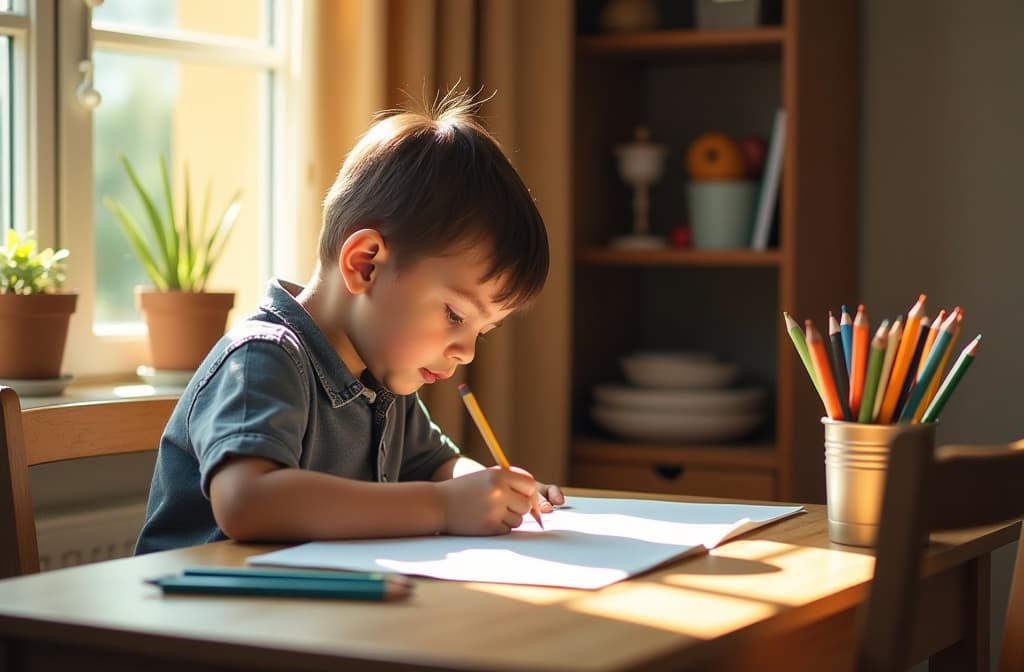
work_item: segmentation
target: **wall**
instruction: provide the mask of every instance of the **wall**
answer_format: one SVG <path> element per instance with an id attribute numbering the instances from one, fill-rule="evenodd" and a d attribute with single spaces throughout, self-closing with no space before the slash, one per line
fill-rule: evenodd
<path id="1" fill-rule="evenodd" d="M 866 0 L 862 12 L 862 97 L 860 289 L 874 323 L 907 310 L 921 291 L 928 295 L 930 315 L 940 307 L 963 306 L 965 313 L 960 345 L 979 333 L 984 334 L 978 357 L 941 418 L 939 442 L 1000 442 L 1024 436 L 1018 388 L 1024 372 L 1019 343 L 1024 326 L 1024 283 L 1017 268 L 1024 246 L 1024 87 L 1024 4 L 1016 0 L 992 0 L 983 4 L 953 0 Z M 1000 631 L 1014 549 L 1008 547 L 993 558 L 993 630 Z"/>

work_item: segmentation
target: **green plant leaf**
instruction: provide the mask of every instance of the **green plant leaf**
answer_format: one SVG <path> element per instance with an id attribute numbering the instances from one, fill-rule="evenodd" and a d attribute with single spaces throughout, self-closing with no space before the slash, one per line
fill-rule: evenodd
<path id="1" fill-rule="evenodd" d="M 200 290 L 204 287 L 210 273 L 224 251 L 229 236 L 240 212 L 242 190 L 238 190 L 232 197 L 224 212 L 219 219 L 219 225 L 211 234 L 205 246 L 205 256 L 201 278 Z"/>
<path id="2" fill-rule="evenodd" d="M 183 169 L 184 175 L 184 196 L 185 202 L 184 206 L 183 221 L 184 230 L 183 235 L 184 244 L 182 257 L 179 261 L 178 268 L 178 274 L 183 289 L 192 289 L 192 270 L 195 264 L 195 245 L 192 233 L 192 211 L 190 181 L 187 161 Z"/>
<path id="3" fill-rule="evenodd" d="M 156 242 L 155 251 L 149 244 L 144 245 L 156 264 L 157 257 L 162 264 L 163 271 L 159 274 L 164 277 L 165 289 L 170 285 L 165 280 L 172 275 L 176 265 L 171 265 L 168 244 L 164 231 L 165 226 L 149 195 L 138 178 L 131 164 L 125 155 L 121 154 L 120 159 L 124 168 L 138 195 L 143 204 L 149 219 L 150 227 L 154 234 Z M 146 242 L 143 236 L 141 241 Z"/>
<path id="4" fill-rule="evenodd" d="M 173 195 L 166 158 L 161 155 L 160 164 L 161 177 L 168 215 L 166 224 L 167 228 L 167 265 L 168 273 L 166 279 L 170 288 L 175 289 L 188 289 L 181 286 L 179 271 L 180 239 L 174 212 Z"/>
<path id="5" fill-rule="evenodd" d="M 152 281 L 157 289 L 164 291 L 168 289 L 168 285 L 150 251 L 148 242 L 143 235 L 141 228 L 136 220 L 124 207 L 121 203 L 109 197 L 104 197 L 103 203 L 117 218 L 125 235 L 137 256 L 145 271 Z"/>

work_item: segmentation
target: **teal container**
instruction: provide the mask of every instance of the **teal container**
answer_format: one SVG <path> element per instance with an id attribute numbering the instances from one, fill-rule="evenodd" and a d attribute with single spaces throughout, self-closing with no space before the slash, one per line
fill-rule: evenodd
<path id="1" fill-rule="evenodd" d="M 687 182 L 687 198 L 689 222 L 693 238 L 694 247 L 698 249 L 733 249 L 750 247 L 757 194 L 757 183 L 752 181 L 707 180 Z"/>

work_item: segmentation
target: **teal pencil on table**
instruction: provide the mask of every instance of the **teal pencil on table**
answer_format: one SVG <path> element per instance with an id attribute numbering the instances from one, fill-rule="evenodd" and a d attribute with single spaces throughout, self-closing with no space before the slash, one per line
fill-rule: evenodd
<path id="1" fill-rule="evenodd" d="M 939 417 L 943 408 L 948 401 L 952 393 L 974 360 L 980 345 L 981 335 L 976 336 L 961 352 L 958 358 L 941 384 L 932 400 L 925 411 L 921 419 L 921 423 L 928 423 L 935 422 Z"/>
<path id="2" fill-rule="evenodd" d="M 848 378 L 852 378 L 853 329 L 853 319 L 846 305 L 841 304 L 840 333 L 843 349 L 845 362 Z"/>
<path id="3" fill-rule="evenodd" d="M 870 423 L 873 419 L 873 412 L 875 399 L 879 386 L 880 378 L 887 347 L 889 326 L 888 318 L 882 320 L 872 340 L 866 370 L 863 395 L 860 405 L 857 421 L 861 423 Z"/>
<path id="4" fill-rule="evenodd" d="M 166 594 L 187 594 L 348 599 L 378 601 L 401 598 L 411 594 L 412 584 L 406 578 L 396 575 L 239 568 L 207 568 L 196 567 L 186 569 L 182 575 L 159 577 L 145 581 L 159 587 Z"/>
<path id="5" fill-rule="evenodd" d="M 957 310 L 953 310 L 940 327 L 925 363 L 910 395 L 899 416 L 899 422 L 911 422 L 934 377 L 942 374 L 939 370 L 945 352 L 953 336 L 953 330 L 958 314 Z"/>
<path id="6" fill-rule="evenodd" d="M 307 579 L 325 580 L 341 582 L 354 582 L 381 581 L 393 576 L 379 572 L 350 572 L 323 570 L 284 569 L 261 567 L 250 567 L 191 566 L 185 568 L 182 573 L 185 576 L 211 576 L 253 578 L 284 579 Z"/>
<path id="7" fill-rule="evenodd" d="M 783 314 L 786 324 L 786 329 L 803 364 L 817 392 L 824 403 L 824 398 L 819 381 L 815 373 L 809 350 L 802 330 L 800 326 L 785 310 Z"/>

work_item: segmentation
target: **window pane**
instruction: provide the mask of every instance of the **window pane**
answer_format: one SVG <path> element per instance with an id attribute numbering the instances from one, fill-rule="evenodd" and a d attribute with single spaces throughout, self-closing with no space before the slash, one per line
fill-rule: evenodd
<path id="1" fill-rule="evenodd" d="M 236 290 L 236 306 L 243 315 L 252 311 L 263 290 L 259 220 L 263 198 L 259 191 L 264 127 L 264 73 L 258 70 L 184 63 L 162 58 L 96 51 L 96 87 L 102 92 L 103 102 L 94 113 L 94 213 L 97 258 L 96 323 L 105 324 L 140 321 L 134 307 L 134 285 L 151 283 L 127 243 L 115 217 L 102 203 L 104 195 L 120 201 L 150 235 L 148 218 L 117 157 L 123 153 L 133 165 L 160 213 L 165 213 L 159 167 L 160 155 L 168 158 L 180 227 L 184 203 L 184 163 L 189 163 L 193 218 L 200 218 L 206 186 L 211 183 L 209 216 L 211 230 L 238 188 L 243 190 L 241 213 L 224 254 L 211 277 L 207 290 Z"/>
<path id="2" fill-rule="evenodd" d="M 5 36 L 0 36 L 0 230 L 4 230 L 13 226 L 13 171 L 13 142 L 12 129 L 13 81 L 11 49 L 11 39 Z"/>
<path id="3" fill-rule="evenodd" d="M 107 0 L 93 11 L 93 21 L 110 25 L 119 30 L 134 28 L 150 31 L 202 33 L 269 43 L 270 39 L 267 29 L 270 23 L 270 2 L 263 0 Z"/>

